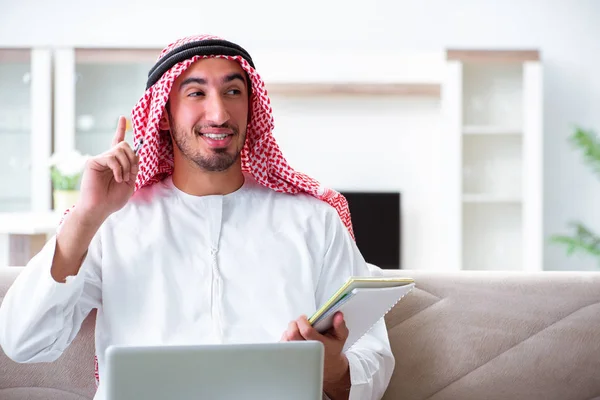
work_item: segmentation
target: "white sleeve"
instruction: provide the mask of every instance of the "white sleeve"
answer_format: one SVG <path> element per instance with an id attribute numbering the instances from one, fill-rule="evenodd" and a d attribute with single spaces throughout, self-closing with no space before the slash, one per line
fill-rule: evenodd
<path id="1" fill-rule="evenodd" d="M 364 336 L 345 352 L 350 366 L 351 387 L 349 400 L 373 400 L 382 398 L 389 384 L 395 364 L 395 360 L 391 348 L 384 319 L 382 319 Z M 328 219 L 326 236 L 328 248 L 327 248 L 317 289 L 316 298 L 318 304 L 323 304 L 347 279 L 350 275 L 361 276 L 373 275 L 364 259 L 337 213 L 333 210 Z"/>
<path id="2" fill-rule="evenodd" d="M 56 360 L 64 351 L 76 336 L 83 321 L 93 308 L 98 308 L 101 303 L 101 247 L 99 231 L 92 241 L 78 274 L 67 278 L 66 283 L 55 282 L 50 273 L 56 245 L 56 235 L 51 238 L 37 255 L 32 258 L 9 289 L 0 307 L 0 344 L 7 356 L 17 362 L 50 362 Z"/>

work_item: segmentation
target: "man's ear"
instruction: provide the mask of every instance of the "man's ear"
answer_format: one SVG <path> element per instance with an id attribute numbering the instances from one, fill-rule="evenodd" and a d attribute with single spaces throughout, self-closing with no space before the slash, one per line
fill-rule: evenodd
<path id="1" fill-rule="evenodd" d="M 166 109 L 163 112 L 163 113 L 159 122 L 159 129 L 162 130 L 166 131 L 170 131 L 170 123 L 168 113 Z"/>

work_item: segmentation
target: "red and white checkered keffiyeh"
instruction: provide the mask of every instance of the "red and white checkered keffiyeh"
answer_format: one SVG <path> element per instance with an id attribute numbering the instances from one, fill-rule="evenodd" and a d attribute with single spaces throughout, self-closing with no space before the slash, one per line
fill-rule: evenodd
<path id="1" fill-rule="evenodd" d="M 175 65 L 162 76 L 154 85 L 147 89 L 132 111 L 132 119 L 134 131 L 134 144 L 143 139 L 143 145 L 139 152 L 139 171 L 135 186 L 135 190 L 160 181 L 171 174 L 173 170 L 173 151 L 170 136 L 160 134 L 159 124 L 174 81 L 193 63 L 201 58 L 216 57 L 237 61 L 248 75 L 252 84 L 251 117 L 247 129 L 246 142 L 241 153 L 242 167 L 243 171 L 248 172 L 261 184 L 273 190 L 292 194 L 304 192 L 328 203 L 336 209 L 342 221 L 354 240 L 354 236 L 347 201 L 341 194 L 331 189 L 322 187 L 317 181 L 291 168 L 284 158 L 272 133 L 274 126 L 271 106 L 264 83 L 254 68 L 241 56 L 214 55 L 216 56 L 194 56 Z M 182 38 L 166 47 L 159 56 L 159 60 L 172 50 L 185 44 L 204 40 L 221 38 L 209 35 L 200 35 Z M 99 383 L 97 356 L 95 362 L 95 371 L 96 383 Z"/>
<path id="2" fill-rule="evenodd" d="M 291 168 L 284 158 L 272 133 L 274 125 L 270 101 L 263 81 L 254 68 L 241 56 L 194 56 L 175 65 L 168 71 L 151 87 L 147 90 L 131 112 L 134 131 L 134 144 L 143 139 L 143 146 L 139 153 L 140 159 L 140 167 L 135 186 L 136 189 L 155 183 L 172 173 L 173 167 L 173 151 L 170 137 L 159 134 L 159 123 L 165 108 L 173 82 L 193 63 L 201 58 L 218 57 L 237 61 L 248 75 L 252 84 L 251 117 L 247 129 L 246 142 L 241 153 L 242 169 L 250 174 L 261 184 L 276 191 L 290 193 L 305 192 L 330 204 L 335 208 L 350 234 L 354 238 L 348 205 L 345 198 L 338 192 L 321 186 L 317 181 Z M 210 39 L 222 39 L 216 36 L 202 35 L 185 37 L 169 45 L 161 52 L 159 59 L 172 50 L 185 44 Z"/>

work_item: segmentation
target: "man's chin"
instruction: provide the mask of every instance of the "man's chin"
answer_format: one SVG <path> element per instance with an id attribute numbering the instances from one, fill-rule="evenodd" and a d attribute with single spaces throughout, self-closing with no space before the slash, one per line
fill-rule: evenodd
<path id="1" fill-rule="evenodd" d="M 239 158 L 239 156 L 234 156 L 226 153 L 226 148 L 221 153 L 217 153 L 217 151 L 213 151 L 213 154 L 208 157 L 197 158 L 193 160 L 199 168 L 207 172 L 225 172 L 234 166 Z"/>

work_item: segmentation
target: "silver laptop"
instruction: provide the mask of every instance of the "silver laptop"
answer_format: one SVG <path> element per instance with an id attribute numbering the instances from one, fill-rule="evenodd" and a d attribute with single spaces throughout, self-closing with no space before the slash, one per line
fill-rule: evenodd
<path id="1" fill-rule="evenodd" d="M 175 400 L 202 399 L 219 400 L 223 399 L 298 400 L 321 400 L 324 356 L 323 345 L 313 340 L 278 343 L 178 346 L 123 347 L 111 346 L 106 351 L 106 378 L 107 400 Z"/>

